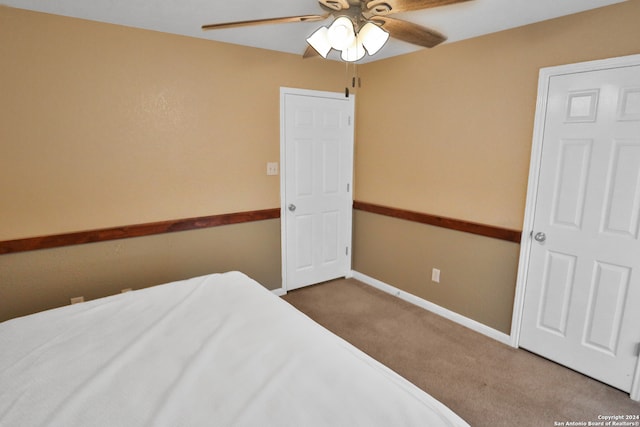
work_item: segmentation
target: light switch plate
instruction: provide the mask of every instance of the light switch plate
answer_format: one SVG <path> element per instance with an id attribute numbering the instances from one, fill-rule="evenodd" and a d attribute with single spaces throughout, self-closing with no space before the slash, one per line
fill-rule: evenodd
<path id="1" fill-rule="evenodd" d="M 268 162 L 267 165 L 267 175 L 278 175 L 279 171 L 279 166 L 278 162 Z"/>

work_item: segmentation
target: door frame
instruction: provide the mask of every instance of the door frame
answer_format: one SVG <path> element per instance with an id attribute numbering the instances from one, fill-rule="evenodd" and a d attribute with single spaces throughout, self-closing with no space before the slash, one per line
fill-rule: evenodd
<path id="1" fill-rule="evenodd" d="M 520 252 L 511 330 L 511 345 L 517 348 L 519 345 L 527 277 L 533 239 L 532 234 L 538 190 L 545 122 L 547 113 L 547 100 L 549 92 L 549 85 L 551 77 L 560 75 L 571 74 L 640 65 L 640 54 L 543 68 L 539 72 L 538 87 L 531 154 L 522 237 L 520 245 Z M 633 400 L 640 400 L 640 358 L 639 356 L 630 395 Z"/>
<path id="2" fill-rule="evenodd" d="M 339 100 L 342 102 L 346 101 L 344 92 L 333 92 L 304 89 L 285 87 L 280 87 L 280 207 L 281 229 L 281 238 L 282 288 L 284 293 L 288 292 L 287 285 L 287 248 L 286 229 L 287 231 L 286 196 L 285 189 L 287 172 L 285 142 L 285 119 L 286 115 L 285 104 L 285 96 L 290 95 L 305 96 Z M 351 188 L 349 192 L 351 201 L 353 201 L 354 173 L 355 122 L 355 95 L 350 94 L 347 100 L 349 106 L 351 119 L 351 127 L 352 131 L 350 142 Z M 349 248 L 351 248 L 353 221 L 350 215 L 345 233 L 346 241 L 350 242 Z M 345 274 L 348 277 L 351 273 L 351 254 L 350 252 L 347 262 Z"/>

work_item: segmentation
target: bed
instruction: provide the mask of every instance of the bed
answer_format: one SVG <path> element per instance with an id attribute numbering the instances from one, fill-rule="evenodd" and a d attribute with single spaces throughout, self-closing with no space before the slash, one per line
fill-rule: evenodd
<path id="1" fill-rule="evenodd" d="M 394 372 L 314 322 L 243 273 L 228 272 L 198 277 L 55 309 L 0 323 L 0 426 L 362 426 L 468 426 L 463 420 L 444 405 Z"/>

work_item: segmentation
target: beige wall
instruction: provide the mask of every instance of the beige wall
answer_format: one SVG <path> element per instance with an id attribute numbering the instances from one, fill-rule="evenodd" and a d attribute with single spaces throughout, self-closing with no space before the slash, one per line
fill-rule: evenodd
<path id="1" fill-rule="evenodd" d="M 357 132 L 355 162 L 357 200 L 469 221 L 520 230 L 523 220 L 539 69 L 548 66 L 640 53 L 640 1 L 632 0 L 621 4 L 481 37 L 370 64 L 362 68 L 363 89 L 357 99 Z M 475 236 L 358 212 L 354 226 L 354 269 L 424 298 L 504 332 L 509 332 L 516 276 L 518 245 Z M 437 286 L 431 282 L 431 268 L 440 268 L 446 281 Z"/>
<path id="2" fill-rule="evenodd" d="M 363 87 L 357 99 L 356 184 L 356 199 L 400 208 L 515 229 L 522 227 L 539 69 L 547 66 L 640 53 L 640 1 L 632 0 L 621 4 L 460 42 L 368 64 L 361 70 Z"/>
<path id="3" fill-rule="evenodd" d="M 344 68 L 338 63 L 261 50 L 154 32 L 0 7 L 0 79 L 2 98 L 0 105 L 0 205 L 0 240 L 163 220 L 279 207 L 279 177 L 266 175 L 266 162 L 279 160 L 279 90 L 281 86 L 340 91 L 344 88 Z"/>
<path id="4" fill-rule="evenodd" d="M 345 83 L 342 64 L 178 36 L 0 7 L 0 224 L 0 240 L 5 240 L 166 220 L 279 207 L 279 177 L 266 175 L 266 162 L 279 160 L 279 89 L 283 86 L 342 92 Z M 235 269 L 243 270 L 270 288 L 281 287 L 279 219 L 196 231 L 0 256 L 0 320 L 68 303 L 70 297 L 81 295 L 91 298 L 107 295 L 128 287 L 138 288 L 200 274 Z"/>
<path id="5" fill-rule="evenodd" d="M 513 307 L 519 244 L 412 222 L 355 210 L 354 221 L 354 242 L 353 261 L 354 269 L 438 305 L 500 331 L 509 334 Z M 433 267 L 441 270 L 440 283 L 430 281 Z"/>
<path id="6" fill-rule="evenodd" d="M 279 288 L 281 284 L 280 239 L 280 221 L 276 219 L 206 229 L 172 233 L 140 238 L 135 238 L 5 255 L 0 256 L 0 321 L 14 317 L 68 304 L 71 297 L 83 296 L 88 300 L 114 294 L 126 288 L 138 289 L 168 282 L 216 272 L 239 270 L 254 278 L 269 289 Z"/>

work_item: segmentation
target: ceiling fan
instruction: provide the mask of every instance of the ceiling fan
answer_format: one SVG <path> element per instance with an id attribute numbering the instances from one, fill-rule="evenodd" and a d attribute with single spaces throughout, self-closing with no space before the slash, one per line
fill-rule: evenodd
<path id="1" fill-rule="evenodd" d="M 306 39 L 309 45 L 304 53 L 303 58 L 318 56 L 326 57 L 333 48 L 341 53 L 341 58 L 348 62 L 356 62 L 367 54 L 372 55 L 379 51 L 390 37 L 420 46 L 431 48 L 445 41 L 447 37 L 438 32 L 410 22 L 388 16 L 396 13 L 413 11 L 464 2 L 469 0 L 317 0 L 326 14 L 292 16 L 203 25 L 202 30 L 213 30 L 256 25 L 323 21 L 331 17 L 335 18 L 328 27 L 322 26 Z"/>

